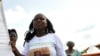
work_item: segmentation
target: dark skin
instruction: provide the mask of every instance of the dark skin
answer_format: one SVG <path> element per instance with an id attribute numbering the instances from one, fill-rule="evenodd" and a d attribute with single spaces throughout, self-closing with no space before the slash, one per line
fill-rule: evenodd
<path id="1" fill-rule="evenodd" d="M 71 54 L 72 53 L 74 49 L 73 50 L 74 44 L 74 43 L 70 41 L 70 42 L 67 43 L 68 49 L 67 51 L 66 49 L 66 52 Z"/>
<path id="2" fill-rule="evenodd" d="M 22 55 L 21 55 L 19 51 L 18 50 L 15 45 L 16 45 L 17 36 L 15 32 L 11 32 L 10 35 L 10 40 L 9 44 L 11 45 L 12 50 L 15 55 L 16 56 L 24 56 Z"/>
<path id="3" fill-rule="evenodd" d="M 40 14 L 38 14 L 33 21 L 33 25 L 35 30 L 36 30 L 36 36 L 40 37 L 47 34 L 46 30 L 47 24 L 46 17 Z"/>
<path id="4" fill-rule="evenodd" d="M 10 36 L 10 43 L 8 44 L 11 44 L 12 50 L 13 52 L 14 48 L 15 44 L 16 45 L 17 36 L 15 32 L 11 32 L 9 36 Z"/>

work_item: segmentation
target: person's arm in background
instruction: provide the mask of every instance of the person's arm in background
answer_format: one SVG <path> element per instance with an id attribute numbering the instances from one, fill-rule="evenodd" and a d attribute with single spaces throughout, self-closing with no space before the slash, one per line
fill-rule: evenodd
<path id="1" fill-rule="evenodd" d="M 57 55 L 58 56 L 66 56 L 66 55 L 63 44 L 61 43 L 60 39 L 56 36 L 55 35 L 55 39 L 56 43 L 55 41 L 55 47 Z"/>
<path id="2" fill-rule="evenodd" d="M 22 55 L 16 47 L 13 41 L 10 41 L 9 45 L 10 44 L 12 48 L 12 52 L 13 52 L 15 56 L 25 56 L 23 55 Z"/>

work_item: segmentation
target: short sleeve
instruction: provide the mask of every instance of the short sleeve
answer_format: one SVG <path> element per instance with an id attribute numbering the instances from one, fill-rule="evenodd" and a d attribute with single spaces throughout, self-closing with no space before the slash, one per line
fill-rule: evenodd
<path id="1" fill-rule="evenodd" d="M 65 51 L 63 45 L 58 37 L 55 35 L 55 47 L 57 55 L 58 56 L 66 56 Z"/>

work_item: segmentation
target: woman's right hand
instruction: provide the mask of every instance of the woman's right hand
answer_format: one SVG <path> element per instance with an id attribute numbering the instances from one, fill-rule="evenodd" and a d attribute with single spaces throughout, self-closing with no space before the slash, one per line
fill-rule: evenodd
<path id="1" fill-rule="evenodd" d="M 14 50 L 16 49 L 14 41 L 10 41 L 9 44 L 10 46 L 11 44 L 12 51 L 16 51 Z"/>

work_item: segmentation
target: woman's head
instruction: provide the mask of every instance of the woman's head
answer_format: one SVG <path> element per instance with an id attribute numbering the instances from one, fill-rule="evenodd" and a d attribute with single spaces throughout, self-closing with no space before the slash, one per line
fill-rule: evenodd
<path id="1" fill-rule="evenodd" d="M 47 26 L 47 18 L 42 14 L 37 14 L 34 18 L 32 22 L 34 23 L 32 23 L 35 30 L 42 30 L 46 28 Z"/>
<path id="2" fill-rule="evenodd" d="M 46 29 L 44 30 L 48 31 L 50 32 L 48 33 L 55 32 L 53 28 L 53 25 L 52 24 L 47 17 L 40 13 L 36 15 L 33 19 L 29 27 L 29 29 L 30 31 L 35 30 L 33 31 L 37 30 L 41 30 Z"/>
<path id="3" fill-rule="evenodd" d="M 46 33 L 55 33 L 55 29 L 54 31 L 53 26 L 52 24 L 46 16 L 40 13 L 39 13 L 36 15 L 35 16 L 31 22 L 29 26 L 29 30 L 26 35 L 25 41 L 27 41 L 27 42 L 33 38 L 36 33 L 37 30 L 45 30 Z"/>
<path id="4" fill-rule="evenodd" d="M 18 37 L 17 33 L 15 29 L 8 29 L 10 40 L 10 41 L 14 41 L 16 44 L 16 41 Z"/>
<path id="5" fill-rule="evenodd" d="M 73 48 L 75 44 L 74 43 L 73 41 L 68 41 L 67 44 L 68 48 Z"/>

